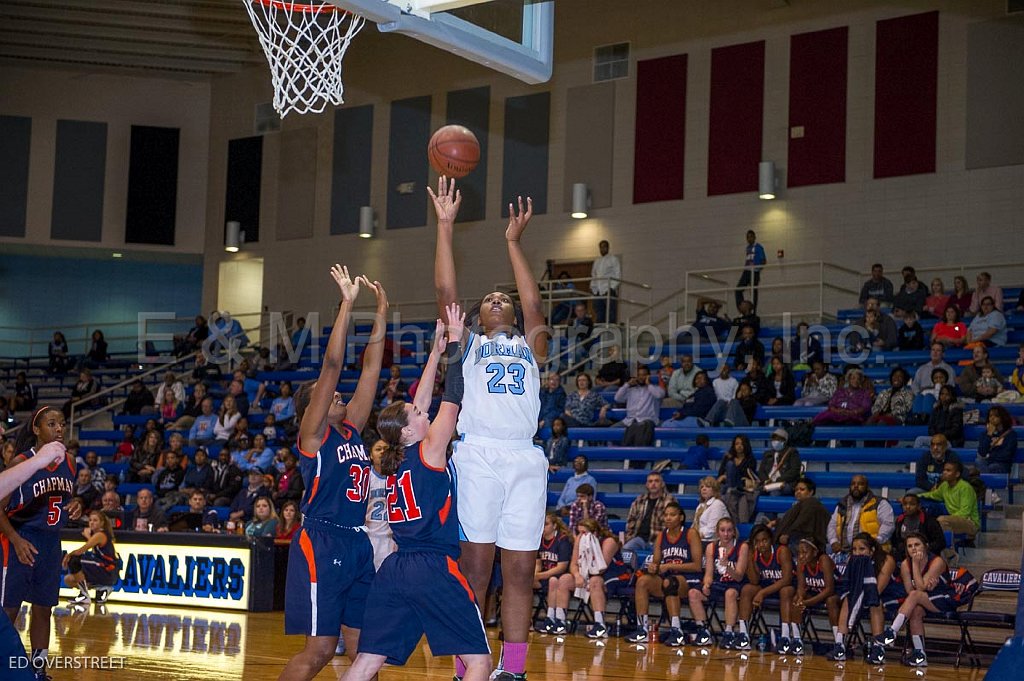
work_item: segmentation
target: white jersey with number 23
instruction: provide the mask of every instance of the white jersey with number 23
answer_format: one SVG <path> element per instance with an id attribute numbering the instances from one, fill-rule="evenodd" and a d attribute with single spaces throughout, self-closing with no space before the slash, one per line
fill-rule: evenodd
<path id="1" fill-rule="evenodd" d="M 539 368 L 532 350 L 523 336 L 509 336 L 499 333 L 491 339 L 482 334 L 475 334 L 463 357 L 464 394 L 458 424 L 458 433 L 498 439 L 529 440 L 537 431 L 540 406 L 540 381 Z"/>

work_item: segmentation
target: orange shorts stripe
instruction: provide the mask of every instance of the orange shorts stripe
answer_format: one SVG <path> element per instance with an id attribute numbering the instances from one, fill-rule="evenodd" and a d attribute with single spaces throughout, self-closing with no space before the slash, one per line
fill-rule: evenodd
<path id="1" fill-rule="evenodd" d="M 317 583 L 316 565 L 311 541 L 306 533 L 303 529 L 299 538 L 299 545 L 307 562 L 311 583 Z"/>
<path id="2" fill-rule="evenodd" d="M 455 577 L 467 592 L 471 602 L 476 603 L 475 596 L 467 580 L 460 571 L 457 562 L 450 557 L 447 557 L 447 565 L 449 573 Z"/>
<path id="3" fill-rule="evenodd" d="M 320 477 L 316 476 L 313 480 L 311 487 L 310 494 L 309 498 L 307 500 L 307 504 L 311 503 L 315 497 L 317 493 L 319 485 Z"/>

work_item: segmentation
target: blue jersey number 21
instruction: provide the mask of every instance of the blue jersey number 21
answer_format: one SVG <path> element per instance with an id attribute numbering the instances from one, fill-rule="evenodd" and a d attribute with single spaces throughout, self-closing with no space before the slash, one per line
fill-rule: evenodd
<path id="1" fill-rule="evenodd" d="M 510 393 L 514 395 L 521 395 L 525 393 L 524 382 L 526 369 L 520 362 L 507 365 L 495 362 L 488 365 L 485 370 L 491 377 L 487 382 L 488 393 Z M 509 380 L 504 382 L 507 374 Z"/>

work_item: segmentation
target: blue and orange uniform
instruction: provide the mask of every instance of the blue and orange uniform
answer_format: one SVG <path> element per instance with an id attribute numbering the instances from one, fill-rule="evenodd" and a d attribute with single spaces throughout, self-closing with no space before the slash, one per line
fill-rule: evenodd
<path id="1" fill-rule="evenodd" d="M 491 654 L 474 593 L 456 563 L 460 553 L 456 473 L 452 462 L 441 468 L 431 467 L 422 457 L 420 442 L 405 448 L 405 457 L 394 475 L 388 476 L 388 518 L 398 550 L 383 561 L 370 590 L 369 599 L 383 616 L 369 619 L 360 634 L 359 652 L 384 656 L 389 664 L 405 664 L 424 633 L 433 656 Z"/>
<path id="2" fill-rule="evenodd" d="M 631 587 L 631 580 L 633 576 L 633 570 L 623 557 L 620 549 L 614 555 L 603 575 L 604 579 L 606 594 L 609 597 L 616 597 L 625 595 L 627 589 Z"/>
<path id="3" fill-rule="evenodd" d="M 958 606 L 954 598 L 955 592 L 954 588 L 950 583 L 948 570 L 944 569 L 938 574 L 938 581 L 936 585 L 933 589 L 927 591 L 929 598 L 933 605 L 941 612 L 952 612 L 956 610 Z M 934 561 L 945 561 L 942 557 L 938 555 L 929 553 L 922 574 L 926 574 L 931 567 Z M 913 574 L 911 565 L 909 571 Z M 905 561 L 912 560 L 908 557 Z"/>
<path id="4" fill-rule="evenodd" d="M 95 546 L 78 557 L 82 571 L 88 584 L 94 586 L 112 586 L 116 584 L 118 577 L 116 561 L 116 552 L 113 540 L 108 536 L 106 542 L 101 546 Z M 77 572 L 72 567 L 71 561 L 69 561 L 69 572 Z"/>
<path id="5" fill-rule="evenodd" d="M 825 575 L 820 565 L 820 559 L 813 564 L 808 564 L 798 565 L 798 568 L 802 573 L 805 585 L 804 598 L 810 598 L 818 595 L 826 590 L 826 584 Z"/>
<path id="6" fill-rule="evenodd" d="M 313 636 L 337 636 L 342 625 L 358 629 L 362 626 L 367 594 L 374 575 L 373 551 L 364 526 L 371 466 L 367 451 L 356 427 L 346 420 L 340 428 L 329 426 L 319 449 L 312 453 L 299 449 L 301 456 L 299 467 L 305 486 L 301 507 L 303 517 L 302 528 L 293 538 L 289 551 L 285 605 L 285 633 Z"/>
<path id="7" fill-rule="evenodd" d="M 754 551 L 755 566 L 759 579 L 759 585 L 763 588 L 782 580 L 783 576 L 783 568 L 778 556 L 778 547 L 773 545 L 770 554 L 766 559 L 760 552 Z"/>
<path id="8" fill-rule="evenodd" d="M 0 599 L 4 608 L 18 608 L 24 602 L 46 607 L 53 607 L 58 603 L 62 556 L 60 533 L 66 519 L 64 507 L 72 497 L 73 482 L 76 476 L 74 459 L 69 453 L 62 462 L 39 470 L 11 494 L 5 511 L 14 530 L 37 549 L 33 566 L 22 564 L 7 536 L 0 537 L 0 549 L 3 565 L 0 581 Z M 19 459 L 26 460 L 36 456 L 34 448 L 20 455 Z"/>
<path id="9" fill-rule="evenodd" d="M 722 573 L 715 569 L 713 575 L 714 579 L 711 588 L 711 597 L 717 599 L 724 599 L 725 593 L 731 589 L 739 591 L 743 585 L 747 583 L 745 574 L 740 580 L 734 579 L 731 572 Z M 726 560 L 731 570 L 735 570 L 736 563 L 739 558 L 741 543 L 736 541 L 726 555 Z M 705 560 L 717 561 L 719 550 L 719 544 L 716 540 L 712 546 L 712 550 Z"/>
<path id="10" fill-rule="evenodd" d="M 684 564 L 693 561 L 686 531 L 681 529 L 678 537 L 673 542 L 670 538 L 668 529 L 663 529 L 661 535 L 661 559 L 662 565 L 671 564 Z M 684 573 L 672 573 L 672 576 L 684 577 L 690 587 L 700 588 L 703 578 L 703 573 L 697 572 L 686 572 Z"/>
<path id="11" fill-rule="evenodd" d="M 545 540 L 542 535 L 538 555 L 541 565 L 541 571 L 544 572 L 553 569 L 559 562 L 569 562 L 572 556 L 573 546 L 572 541 L 565 535 L 558 533 L 550 540 Z M 548 589 L 548 579 L 540 582 L 540 592 L 546 596 Z"/>

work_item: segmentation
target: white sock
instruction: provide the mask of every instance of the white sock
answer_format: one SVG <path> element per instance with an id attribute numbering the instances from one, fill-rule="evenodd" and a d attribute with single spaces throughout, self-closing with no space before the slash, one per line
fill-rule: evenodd
<path id="1" fill-rule="evenodd" d="M 640 627 L 644 630 L 648 630 L 649 616 L 645 614 L 646 615 L 638 615 Z"/>
<path id="2" fill-rule="evenodd" d="M 790 634 L 790 628 L 789 623 L 785 622 L 781 622 L 781 636 L 784 638 L 789 638 Z"/>
<path id="3" fill-rule="evenodd" d="M 747 624 L 745 620 L 740 619 L 738 622 L 739 629 L 742 634 L 746 634 L 748 633 L 747 628 Z"/>
<path id="4" fill-rule="evenodd" d="M 919 650 L 924 650 L 923 635 L 912 635 L 912 644 L 914 649 Z"/>
<path id="5" fill-rule="evenodd" d="M 547 610 L 547 618 L 550 619 L 555 619 L 555 608 L 550 606 Z"/>
<path id="6" fill-rule="evenodd" d="M 733 632 L 733 625 L 726 625 L 725 627 L 725 631 L 730 633 Z"/>
<path id="7" fill-rule="evenodd" d="M 833 636 L 836 637 L 840 635 L 838 626 L 833 626 L 832 629 Z"/>
<path id="8" fill-rule="evenodd" d="M 676 629 L 680 629 L 681 628 L 680 617 L 676 616 L 671 618 L 671 627 Z"/>
<path id="9" fill-rule="evenodd" d="M 894 619 L 892 623 L 891 628 L 897 633 L 901 630 L 906 618 L 902 613 L 898 613 Z"/>
<path id="10" fill-rule="evenodd" d="M 596 611 L 594 614 L 596 624 L 605 624 L 605 616 L 603 611 Z"/>
<path id="11" fill-rule="evenodd" d="M 555 620 L 565 620 L 565 610 L 562 608 L 555 608 Z"/>
<path id="12" fill-rule="evenodd" d="M 844 635 L 841 633 L 837 632 L 834 636 L 835 636 L 835 641 L 838 645 L 842 646 L 843 645 Z"/>

